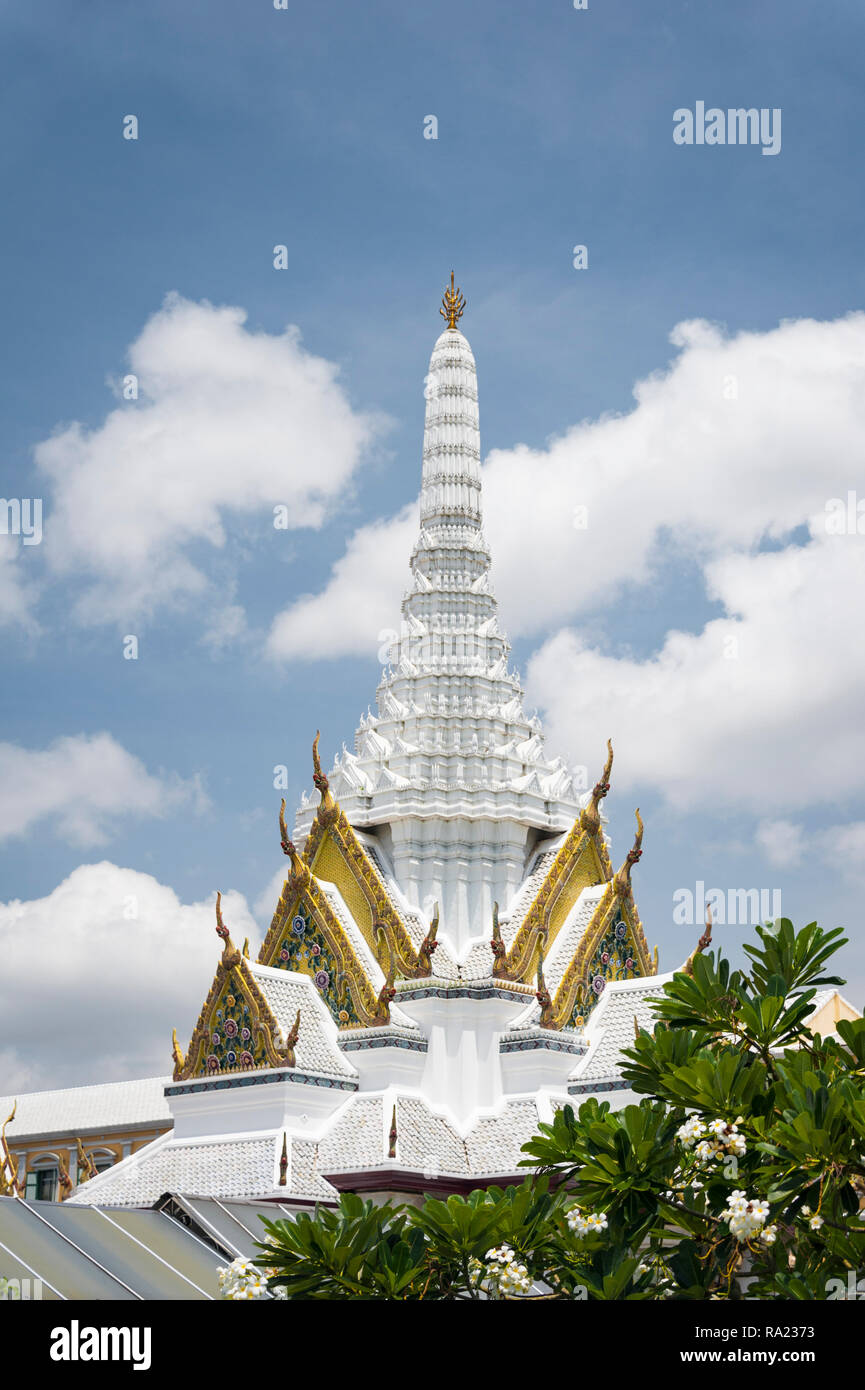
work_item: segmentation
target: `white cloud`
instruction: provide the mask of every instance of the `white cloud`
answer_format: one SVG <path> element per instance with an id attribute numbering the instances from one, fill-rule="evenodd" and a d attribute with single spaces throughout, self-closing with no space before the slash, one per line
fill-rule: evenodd
<path id="1" fill-rule="evenodd" d="M 122 817 L 160 817 L 193 800 L 199 808 L 206 803 L 196 778 L 186 782 L 174 775 L 151 775 L 140 760 L 124 749 L 109 733 L 60 737 L 44 750 L 26 749 L 11 743 L 0 743 L 0 841 L 25 834 L 36 822 L 50 817 L 55 831 L 69 841 L 87 847 L 107 840 L 115 821 Z"/>
<path id="2" fill-rule="evenodd" d="M 231 513 L 261 513 L 261 526 L 272 525 L 272 508 L 285 505 L 287 528 L 320 527 L 329 507 L 341 496 L 383 420 L 352 410 L 332 364 L 305 351 L 293 326 L 279 336 L 247 330 L 242 309 L 190 302 L 172 293 L 129 349 L 129 365 L 139 382 L 139 400 L 123 401 L 94 431 L 74 422 L 36 448 L 37 463 L 53 481 L 53 500 L 45 521 L 44 557 L 56 575 L 85 575 L 91 583 L 77 603 L 77 617 L 88 622 L 123 620 L 150 613 L 161 604 L 204 593 L 209 581 L 200 563 L 201 543 L 220 548 L 225 544 L 225 520 Z M 195 560 L 186 550 L 197 545 Z"/>
<path id="3" fill-rule="evenodd" d="M 202 639 L 203 643 L 215 652 L 219 652 L 246 632 L 246 614 L 242 606 L 235 604 L 228 604 L 213 611 Z"/>
<path id="4" fill-rule="evenodd" d="M 612 736 L 617 749 L 616 783 L 654 787 L 681 808 L 739 807 L 769 818 L 775 813 L 829 803 L 863 790 L 865 739 L 860 713 L 865 693 L 865 650 L 851 632 L 849 606 L 840 598 L 865 589 L 865 546 L 851 538 L 823 538 L 803 547 L 756 555 L 733 555 L 709 564 L 706 571 L 711 592 L 733 616 L 708 623 L 698 635 L 670 632 L 660 652 L 645 661 L 607 655 L 583 642 L 574 631 L 561 631 L 541 647 L 528 664 L 527 683 L 533 698 L 546 707 L 549 739 L 569 749 L 578 737 L 582 746 L 602 748 L 604 737 Z"/>
<path id="5" fill-rule="evenodd" d="M 809 854 L 811 866 L 817 861 L 827 865 L 833 870 L 834 877 L 861 884 L 865 879 L 865 821 L 859 820 L 836 824 L 826 828 L 808 831 L 803 825 L 784 820 L 761 822 L 757 827 L 756 838 L 770 863 L 777 867 L 799 867 Z"/>
<path id="6" fill-rule="evenodd" d="M 764 852 L 768 862 L 774 867 L 792 867 L 799 863 L 805 847 L 805 838 L 802 826 L 786 820 L 761 821 L 756 830 L 756 840 Z"/>
<path id="7" fill-rule="evenodd" d="M 0 1011 L 4 1020 L 3 1091 L 41 1089 L 171 1073 L 171 1027 L 185 1049 L 213 978 L 222 946 L 215 934 L 214 893 L 207 900 L 184 905 L 173 891 L 149 875 L 104 862 L 79 867 L 43 899 L 0 904 L 0 949 L 4 965 L 0 981 Z M 223 894 L 223 917 L 238 947 L 249 934 L 254 953 L 260 935 L 241 894 L 229 891 Z"/>
<path id="8" fill-rule="evenodd" d="M 392 519 L 376 521 L 359 529 L 349 540 L 345 555 L 335 563 L 331 579 L 320 595 L 304 595 L 274 619 L 268 642 L 269 653 L 276 658 L 298 657 L 309 660 L 347 655 L 371 655 L 382 643 L 381 633 L 399 621 L 399 593 L 409 585 L 409 555 L 418 530 L 417 507 L 412 503 Z"/>
<path id="9" fill-rule="evenodd" d="M 34 632 L 36 626 L 34 615 L 37 592 L 34 582 L 26 577 L 24 567 L 24 556 L 28 553 L 18 536 L 0 532 L 0 627 L 20 627 Z"/>
<path id="10" fill-rule="evenodd" d="M 835 870 L 846 878 L 861 883 L 865 878 L 865 821 L 860 820 L 830 827 L 819 834 L 819 846 L 824 858 Z"/>

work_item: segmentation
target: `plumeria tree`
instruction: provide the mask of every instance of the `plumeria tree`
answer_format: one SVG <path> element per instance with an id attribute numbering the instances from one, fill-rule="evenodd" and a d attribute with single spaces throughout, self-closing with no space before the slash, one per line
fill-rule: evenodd
<path id="1" fill-rule="evenodd" d="M 827 960 L 845 942 L 842 933 L 809 925 L 797 933 L 787 918 L 757 929 L 757 942 L 746 947 L 750 968 L 734 971 L 720 953 L 700 952 L 669 982 L 655 1004 L 654 1031 L 639 1031 L 624 1057 L 623 1076 L 642 1100 L 618 1111 L 592 1097 L 576 1110 L 566 1105 L 524 1148 L 529 1174 L 522 1185 L 427 1201 L 419 1208 L 381 1205 L 343 1194 L 337 1207 L 270 1224 L 260 1260 L 224 1274 L 226 1296 L 324 1299 L 808 1299 L 855 1297 L 865 1252 L 865 1020 L 837 1023 L 838 1037 L 815 1037 L 806 1026 L 817 988 L 844 982 L 824 973 Z"/>

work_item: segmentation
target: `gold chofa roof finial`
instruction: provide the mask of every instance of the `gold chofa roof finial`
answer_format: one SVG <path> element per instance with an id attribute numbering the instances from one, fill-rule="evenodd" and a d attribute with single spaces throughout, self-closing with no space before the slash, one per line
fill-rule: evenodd
<path id="1" fill-rule="evenodd" d="M 452 329 L 457 329 L 457 322 L 463 313 L 466 303 L 459 287 L 454 288 L 454 272 L 451 270 L 450 288 L 445 290 L 442 300 L 442 306 L 439 313 L 447 319 L 447 328 Z"/>

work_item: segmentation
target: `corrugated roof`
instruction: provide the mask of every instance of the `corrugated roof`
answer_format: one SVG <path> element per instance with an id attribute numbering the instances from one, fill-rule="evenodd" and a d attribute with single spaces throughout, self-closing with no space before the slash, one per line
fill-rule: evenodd
<path id="1" fill-rule="evenodd" d="M 226 1263 L 226 1257 L 169 1215 L 158 1211 L 115 1212 L 7 1197 L 0 1199 L 0 1264 L 7 1278 L 31 1279 L 29 1296 L 61 1301 L 86 1299 L 135 1301 L 159 1299 L 202 1301 L 218 1299 L 218 1268 Z M 31 1285 L 34 1279 L 42 1282 L 38 1294 Z"/>

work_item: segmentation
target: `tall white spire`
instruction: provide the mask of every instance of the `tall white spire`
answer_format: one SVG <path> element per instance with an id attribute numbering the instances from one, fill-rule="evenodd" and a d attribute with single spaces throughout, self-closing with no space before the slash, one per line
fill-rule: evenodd
<path id="1" fill-rule="evenodd" d="M 441 930 L 460 951 L 468 941 L 489 933 L 493 901 L 505 905 L 524 877 L 527 855 L 539 837 L 569 829 L 577 813 L 580 791 L 562 760 L 546 760 L 539 720 L 525 717 L 519 677 L 508 669 L 509 642 L 498 626 L 497 603 L 489 582 L 490 554 L 483 534 L 477 377 L 471 346 L 456 324 L 464 303 L 452 280 L 443 302 L 449 324 L 434 345 L 427 376 L 420 507 L 420 532 L 410 559 L 411 582 L 402 602 L 402 622 L 377 691 L 377 711 L 360 719 L 353 752 L 339 755 L 330 778 L 331 788 L 354 826 L 373 830 L 398 883 L 411 902 L 428 914 L 435 899 L 441 904 Z M 296 817 L 296 835 L 301 840 L 309 829 L 313 806 L 306 802 Z"/>

